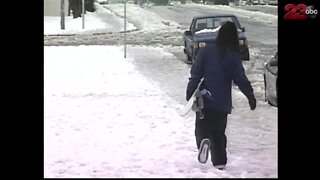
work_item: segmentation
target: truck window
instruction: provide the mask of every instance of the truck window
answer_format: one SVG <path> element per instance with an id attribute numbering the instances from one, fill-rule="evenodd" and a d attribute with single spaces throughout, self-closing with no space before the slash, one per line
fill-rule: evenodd
<path id="1" fill-rule="evenodd" d="M 199 19 L 196 21 L 195 30 L 195 31 L 199 31 L 203 29 L 206 29 L 207 27 L 207 19 Z"/>
<path id="2" fill-rule="evenodd" d="M 240 28 L 239 25 L 237 21 L 234 17 L 211 17 L 207 18 L 197 19 L 195 23 L 195 28 L 194 26 L 195 31 L 199 31 L 203 29 L 214 29 L 218 27 L 223 25 L 224 23 L 228 21 L 233 22 L 236 24 L 237 28 L 241 29 Z"/>
<path id="3" fill-rule="evenodd" d="M 194 33 L 201 30 L 206 29 L 214 29 L 218 28 L 218 27 L 223 25 L 226 21 L 234 22 L 237 28 L 239 29 L 241 28 L 239 24 L 239 23 L 235 17 L 230 16 L 226 16 L 224 17 L 209 17 L 205 18 L 197 19 L 193 21 L 190 27 L 190 30 Z"/>
<path id="4" fill-rule="evenodd" d="M 224 23 L 228 21 L 233 22 L 237 25 L 237 24 L 233 19 L 232 17 L 222 17 L 218 18 L 214 18 L 214 27 L 218 27 L 223 25 Z"/>

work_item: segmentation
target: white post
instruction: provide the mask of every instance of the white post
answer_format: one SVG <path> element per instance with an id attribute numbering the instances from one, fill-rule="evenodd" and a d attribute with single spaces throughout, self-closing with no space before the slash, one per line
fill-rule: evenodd
<path id="1" fill-rule="evenodd" d="M 64 0 L 61 0 L 61 22 L 60 20 L 61 29 L 64 30 L 65 28 L 65 6 L 64 8 L 65 5 Z"/>
<path id="2" fill-rule="evenodd" d="M 84 0 L 82 0 L 82 29 L 86 28 L 85 27 L 85 11 Z"/>
<path id="3" fill-rule="evenodd" d="M 124 58 L 126 58 L 126 5 L 127 1 L 125 0 L 124 1 Z"/>

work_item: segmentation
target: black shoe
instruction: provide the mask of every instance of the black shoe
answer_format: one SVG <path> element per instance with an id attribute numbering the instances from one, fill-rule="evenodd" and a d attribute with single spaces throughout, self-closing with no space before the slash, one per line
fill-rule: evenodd
<path id="1" fill-rule="evenodd" d="M 198 156 L 198 160 L 199 162 L 204 164 L 205 163 L 207 162 L 210 148 L 210 140 L 206 138 L 207 139 L 203 139 L 201 142 L 199 149 Z"/>
<path id="2" fill-rule="evenodd" d="M 215 165 L 214 167 L 220 170 L 224 170 L 225 169 L 225 165 Z"/>

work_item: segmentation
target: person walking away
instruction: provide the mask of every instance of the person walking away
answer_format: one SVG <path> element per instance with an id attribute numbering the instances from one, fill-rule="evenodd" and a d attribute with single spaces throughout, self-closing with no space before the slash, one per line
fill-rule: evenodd
<path id="1" fill-rule="evenodd" d="M 199 82 L 203 77 L 203 81 L 199 88 L 203 92 L 207 92 L 205 96 L 203 96 L 204 106 L 200 112 L 196 112 L 195 132 L 197 148 L 198 148 L 198 159 L 200 163 L 206 163 L 210 152 L 213 166 L 221 170 L 225 169 L 227 162 L 227 151 L 226 153 L 227 139 L 225 133 L 227 122 L 227 116 L 232 112 L 232 83 L 234 82 L 239 88 L 243 94 L 247 97 L 251 110 L 256 109 L 256 101 L 251 84 L 245 73 L 240 56 L 238 34 L 237 29 L 234 23 L 228 21 L 220 27 L 218 34 L 216 43 L 208 44 L 200 49 L 195 61 L 191 68 L 189 81 L 187 85 L 186 96 L 186 100 L 188 101 L 197 87 Z"/>

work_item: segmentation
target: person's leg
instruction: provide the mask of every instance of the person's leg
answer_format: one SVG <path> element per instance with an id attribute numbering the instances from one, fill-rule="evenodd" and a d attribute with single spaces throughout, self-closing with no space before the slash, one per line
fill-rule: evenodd
<path id="1" fill-rule="evenodd" d="M 196 126 L 195 131 L 196 141 L 198 149 L 198 161 L 203 164 L 207 162 L 210 150 L 211 145 L 210 142 L 210 129 L 208 125 L 209 122 L 206 118 L 205 119 L 206 115 L 199 112 L 197 112 L 196 115 Z"/>
<path id="2" fill-rule="evenodd" d="M 227 154 L 226 150 L 227 142 L 227 138 L 225 134 L 225 131 L 227 123 L 227 113 L 215 110 L 208 110 L 209 112 L 207 113 L 209 116 L 212 124 L 210 124 L 211 130 L 211 160 L 214 166 L 220 167 L 218 166 L 220 165 L 226 165 L 227 161 Z"/>
<path id="3" fill-rule="evenodd" d="M 197 147 L 199 149 L 201 141 L 206 138 L 210 138 L 210 129 L 208 125 L 209 122 L 206 117 L 206 114 L 204 114 L 204 118 L 202 119 L 200 119 L 201 114 L 198 112 L 196 112 L 195 130 L 195 134 Z"/>

